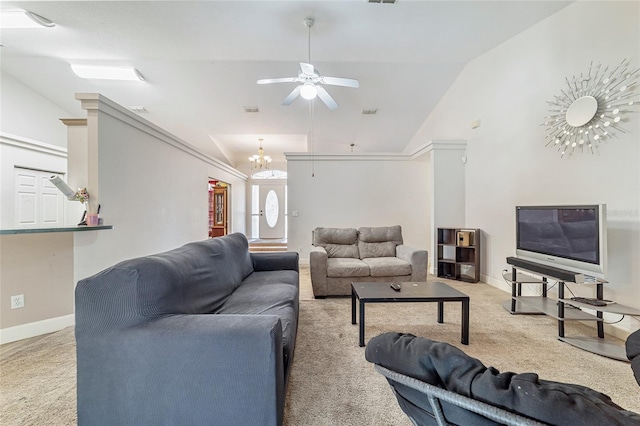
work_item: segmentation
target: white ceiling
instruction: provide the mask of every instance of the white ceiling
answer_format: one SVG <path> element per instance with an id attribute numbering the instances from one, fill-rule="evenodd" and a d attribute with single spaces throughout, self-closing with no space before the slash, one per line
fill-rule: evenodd
<path id="1" fill-rule="evenodd" d="M 262 136 L 266 153 L 278 160 L 283 152 L 311 151 L 307 139 L 311 126 L 308 102 L 299 98 L 288 107 L 279 105 L 296 84 L 256 85 L 256 79 L 297 76 L 300 61 L 308 60 L 306 16 L 316 19 L 311 31 L 311 62 L 324 75 L 359 79 L 360 89 L 325 86 L 341 107 L 332 112 L 316 100 L 313 128 L 315 152 L 349 152 L 353 143 L 355 152 L 401 152 L 468 62 L 568 5 L 572 1 L 420 1 L 398 0 L 397 4 L 369 4 L 367 0 L 345 1 L 51 1 L 1 2 L 1 10 L 26 9 L 56 22 L 55 28 L 1 30 L 1 69 L 78 118 L 85 115 L 74 98 L 77 92 L 98 92 L 124 106 L 144 106 L 148 112 L 143 117 L 211 155 L 237 167 L 257 150 L 257 139 Z M 83 80 L 72 73 L 69 63 L 135 66 L 144 76 L 145 82 L 126 82 Z M 377 115 L 362 115 L 362 109 L 378 108 Z M 259 107 L 260 113 L 245 113 L 243 107 Z"/>

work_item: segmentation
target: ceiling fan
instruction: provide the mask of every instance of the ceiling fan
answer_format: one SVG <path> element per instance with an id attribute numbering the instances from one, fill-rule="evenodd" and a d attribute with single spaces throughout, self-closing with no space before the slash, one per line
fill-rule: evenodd
<path id="1" fill-rule="evenodd" d="M 283 100 L 282 105 L 290 105 L 299 95 L 305 99 L 313 99 L 318 96 L 330 110 L 334 110 L 338 108 L 338 104 L 323 86 L 323 84 L 355 88 L 359 87 L 358 80 L 348 78 L 321 76 L 318 71 L 310 62 L 311 50 L 310 46 L 311 28 L 315 22 L 312 18 L 307 18 L 304 22 L 308 29 L 308 63 L 300 62 L 300 71 L 297 77 L 289 77 L 257 80 L 257 84 L 263 84 L 282 83 L 297 82 L 302 84 L 295 87 L 289 95 Z"/>

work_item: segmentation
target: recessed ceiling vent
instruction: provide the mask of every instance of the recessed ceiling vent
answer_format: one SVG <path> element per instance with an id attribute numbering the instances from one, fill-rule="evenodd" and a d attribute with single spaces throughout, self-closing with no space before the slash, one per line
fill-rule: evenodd
<path id="1" fill-rule="evenodd" d="M 139 114 L 148 113 L 148 110 L 143 106 L 129 106 L 128 109 L 133 112 Z"/>
<path id="2" fill-rule="evenodd" d="M 388 4 L 393 4 L 397 3 L 397 0 L 367 0 L 369 4 L 370 3 Z"/>
<path id="3" fill-rule="evenodd" d="M 363 109 L 362 112 L 363 115 L 375 115 L 377 113 L 378 109 L 377 108 L 374 108 L 370 109 Z"/>
<path id="4" fill-rule="evenodd" d="M 259 108 L 256 106 L 246 106 L 244 107 L 243 108 L 245 113 L 257 113 L 259 112 Z"/>

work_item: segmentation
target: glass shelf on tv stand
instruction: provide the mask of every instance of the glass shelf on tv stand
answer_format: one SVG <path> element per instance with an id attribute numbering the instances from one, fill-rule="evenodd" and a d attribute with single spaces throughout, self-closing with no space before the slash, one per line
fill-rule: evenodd
<path id="1" fill-rule="evenodd" d="M 557 281 L 559 300 L 547 298 L 547 277 L 538 278 L 516 271 L 515 266 L 512 272 L 503 272 L 503 278 L 512 284 L 512 298 L 503 303 L 503 307 L 512 314 L 527 315 L 548 315 L 558 321 L 558 339 L 581 349 L 617 360 L 628 362 L 624 346 L 604 340 L 604 328 L 603 313 L 607 313 L 636 316 L 640 316 L 640 309 L 635 308 L 616 303 L 611 303 L 605 306 L 596 306 L 564 298 L 564 290 L 565 282 Z M 598 337 L 568 337 L 564 335 L 564 323 L 569 320 L 596 321 Z M 542 296 L 521 296 L 521 284 L 542 284 Z M 599 278 L 581 283 L 574 283 L 580 285 L 596 284 L 597 299 L 603 299 L 603 284 L 608 282 Z M 588 312 L 583 312 L 583 308 L 594 311 L 595 315 Z M 513 272 L 516 272 L 514 280 Z"/>
<path id="2" fill-rule="evenodd" d="M 538 278 L 519 272 L 516 273 L 515 281 L 512 273 L 508 272 L 504 272 L 503 277 L 507 282 L 511 283 L 512 289 L 512 298 L 503 302 L 503 308 L 513 315 L 543 315 L 547 314 L 548 308 L 548 301 L 540 299 L 546 299 L 547 293 L 547 283 L 546 278 Z M 542 285 L 542 296 L 522 296 L 522 284 L 537 284 Z"/>

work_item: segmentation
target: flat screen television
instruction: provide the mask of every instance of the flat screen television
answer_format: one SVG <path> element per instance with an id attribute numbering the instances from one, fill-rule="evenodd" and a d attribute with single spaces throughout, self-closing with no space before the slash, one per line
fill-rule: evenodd
<path id="1" fill-rule="evenodd" d="M 598 205 L 546 206 L 516 206 L 516 251 L 517 257 L 594 277 L 605 278 L 607 253 L 606 214 L 606 204 Z"/>

